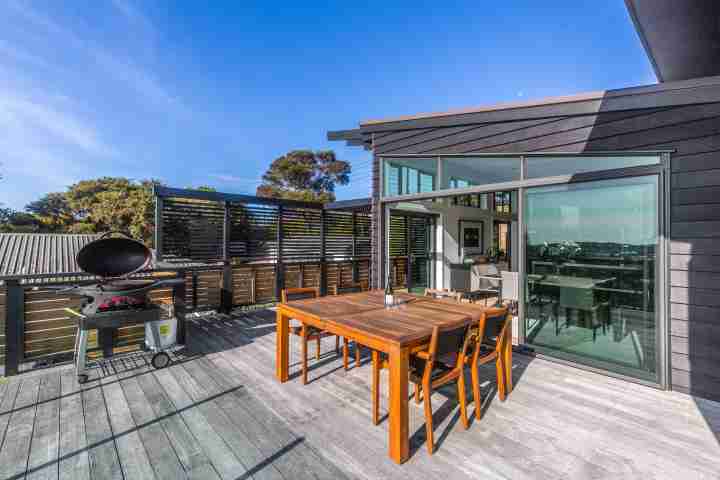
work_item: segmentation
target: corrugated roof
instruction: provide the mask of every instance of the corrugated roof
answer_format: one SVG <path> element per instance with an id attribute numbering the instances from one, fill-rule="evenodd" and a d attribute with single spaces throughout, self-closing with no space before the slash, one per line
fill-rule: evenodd
<path id="1" fill-rule="evenodd" d="M 100 234 L 49 234 L 27 233 L 1 233 L 0 238 L 0 276 L 64 273 L 81 273 L 75 259 L 77 254 L 82 247 L 88 243 L 99 238 Z"/>

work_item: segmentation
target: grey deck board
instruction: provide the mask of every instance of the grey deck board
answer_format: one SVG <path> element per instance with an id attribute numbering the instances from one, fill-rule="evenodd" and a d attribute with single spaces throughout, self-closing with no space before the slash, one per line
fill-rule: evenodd
<path id="1" fill-rule="evenodd" d="M 0 479 L 11 479 L 23 478 L 26 471 L 36 412 L 39 389 L 41 381 L 40 377 L 32 377 L 20 381 L 19 390 L 13 407 L 11 411 L 6 433 L 6 438 L 0 453 Z"/>
<path id="2" fill-rule="evenodd" d="M 89 461 L 85 428 L 85 421 L 80 386 L 77 382 L 74 371 L 69 368 L 60 373 L 61 391 L 59 422 L 60 433 L 59 454 L 60 459 L 58 468 L 60 480 L 86 480 L 90 478 Z"/>
<path id="3" fill-rule="evenodd" d="M 175 447 L 166 433 L 161 423 L 157 418 L 138 382 L 134 375 L 148 375 L 149 368 L 145 368 L 138 372 L 122 377 L 121 386 L 127 402 L 129 410 L 135 424 L 138 428 L 138 433 L 145 448 L 156 477 L 163 480 L 172 480 L 187 477 L 186 473 L 178 457 Z"/>
<path id="4" fill-rule="evenodd" d="M 233 479 L 243 476 L 247 471 L 223 439 L 214 429 L 199 409 L 194 408 L 194 403 L 169 370 L 165 369 L 153 373 L 166 392 L 169 398 L 179 412 L 191 432 L 195 437 L 222 479 Z"/>
<path id="5" fill-rule="evenodd" d="M 161 426 L 184 469 L 189 477 L 198 478 L 199 472 L 203 472 L 207 475 L 214 471 L 209 459 L 203 450 L 198 440 L 194 437 L 153 374 L 151 373 L 139 376 L 135 379 L 146 398 Z M 219 478 L 216 472 L 214 478 Z"/>
<path id="6" fill-rule="evenodd" d="M 21 382 L 17 381 L 9 382 L 6 386 L 0 407 L 0 450 L 3 447 L 6 435 L 7 428 L 11 417 L 11 412 L 14 406 L 19 388 Z"/>
<path id="7" fill-rule="evenodd" d="M 214 430 L 223 438 L 230 449 L 240 461 L 246 470 L 244 474 L 247 478 L 253 478 L 259 480 L 282 480 L 282 475 L 272 464 L 263 469 L 266 458 L 253 442 L 247 437 L 243 431 L 235 426 L 233 421 L 219 405 L 215 402 L 215 398 L 231 392 L 233 390 L 221 391 L 205 388 L 181 365 L 174 365 L 169 368 L 175 379 L 192 400 Z"/>
<path id="8" fill-rule="evenodd" d="M 45 376 L 41 380 L 35 423 L 31 445 L 30 456 L 28 462 L 28 471 L 26 478 L 36 480 L 45 479 L 49 480 L 58 478 L 59 427 L 60 391 L 61 393 L 60 376 L 58 372 Z"/>
<path id="9" fill-rule="evenodd" d="M 323 341 L 321 361 L 310 360 L 309 385 L 302 385 L 298 377 L 300 348 L 297 337 L 291 340 L 291 381 L 281 385 L 274 377 L 275 340 L 273 312 L 193 317 L 188 326 L 188 348 L 169 369 L 156 371 L 139 356 L 116 360 L 104 371 L 93 369 L 94 380 L 80 387 L 71 368 L 62 367 L 16 376 L 0 386 L 0 479 L 32 477 L 73 479 L 106 478 L 233 478 L 273 480 L 316 478 L 321 479 L 376 478 L 451 480 L 465 478 L 555 479 L 616 478 L 716 478 L 720 467 L 720 404 L 672 392 L 665 392 L 538 359 L 515 355 L 514 365 L 516 389 L 505 403 L 495 395 L 492 367 L 483 369 L 483 417 L 465 430 L 460 426 L 455 389 L 442 389 L 432 395 L 437 451 L 430 457 L 425 449 L 423 408 L 410 404 L 411 458 L 402 466 L 395 465 L 387 456 L 387 419 L 378 426 L 371 425 L 370 369 L 366 351 L 363 365 L 345 372 L 331 337 Z M 387 372 L 381 374 L 381 414 L 387 413 Z M 469 414 L 476 408 L 470 400 Z"/>
<path id="10" fill-rule="evenodd" d="M 105 376 L 101 379 L 103 393 L 106 403 L 111 428 L 124 478 L 129 479 L 154 479 L 155 475 L 143 443 L 135 424 L 128 403 L 121 386 L 120 381 L 121 374 Z"/>
<path id="11" fill-rule="evenodd" d="M 122 470 L 118 456 L 113 433 L 109 420 L 102 388 L 98 379 L 94 378 L 82 386 L 81 391 L 84 411 L 86 439 L 88 446 L 91 479 L 123 479 Z"/>
<path id="12" fill-rule="evenodd" d="M 333 465 L 310 449 L 304 442 L 304 438 L 295 434 L 275 415 L 253 395 L 244 388 L 233 391 L 234 398 L 224 397 L 219 400 L 239 427 L 249 432 L 252 437 L 257 439 L 263 450 L 277 467 L 288 478 L 307 476 L 311 478 L 339 478 L 343 476 Z M 231 370 L 228 375 L 222 375 L 222 368 L 211 362 L 204 359 L 192 366 L 197 379 L 210 378 L 220 386 L 231 387 L 227 379 L 237 377 L 237 373 Z M 215 345 L 222 344 L 227 341 L 215 336 Z M 212 384 L 207 384 L 209 388 L 213 388 Z M 202 370 L 205 376 L 199 374 Z"/>

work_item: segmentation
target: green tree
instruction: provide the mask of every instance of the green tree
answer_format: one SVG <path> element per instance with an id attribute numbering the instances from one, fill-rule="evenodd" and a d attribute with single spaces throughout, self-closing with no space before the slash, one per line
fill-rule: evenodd
<path id="1" fill-rule="evenodd" d="M 15 211 L 9 208 L 4 208 L 0 207 L 0 233 L 23 232 L 36 232 L 39 228 L 38 222 L 34 216 L 27 213 Z"/>
<path id="2" fill-rule="evenodd" d="M 119 231 L 127 233 L 133 237 L 142 240 L 147 244 L 151 244 L 154 230 L 154 202 L 152 192 L 153 185 L 160 185 L 157 180 L 145 180 L 138 182 L 122 177 L 103 177 L 98 179 L 81 181 L 69 187 L 68 191 L 65 195 L 69 206 L 74 213 L 76 221 L 69 227 L 69 231 L 77 233 Z"/>
<path id="3" fill-rule="evenodd" d="M 47 194 L 40 199 L 29 204 L 25 208 L 37 221 L 41 230 L 47 232 L 61 232 L 65 231 L 76 222 L 76 217 L 75 213 L 71 208 L 64 193 L 58 193 L 54 192 Z"/>
<path id="4" fill-rule="evenodd" d="M 348 185 L 352 166 L 347 162 L 337 159 L 335 154 L 332 150 L 314 152 L 309 150 L 294 150 L 274 160 L 262 178 L 262 184 L 257 188 L 256 195 L 264 197 L 282 198 L 307 201 L 328 202 L 335 200 L 335 185 Z"/>

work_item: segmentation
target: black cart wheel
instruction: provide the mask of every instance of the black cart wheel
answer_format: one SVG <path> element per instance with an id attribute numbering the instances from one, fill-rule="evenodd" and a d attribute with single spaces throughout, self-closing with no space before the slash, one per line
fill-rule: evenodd
<path id="1" fill-rule="evenodd" d="M 170 357 L 167 353 L 163 352 L 159 352 L 154 355 L 151 360 L 151 363 L 155 369 L 161 369 L 167 367 L 171 361 Z"/>
<path id="2" fill-rule="evenodd" d="M 79 384 L 85 384 L 88 380 L 88 375 L 86 374 L 81 374 L 77 376 L 77 380 Z"/>

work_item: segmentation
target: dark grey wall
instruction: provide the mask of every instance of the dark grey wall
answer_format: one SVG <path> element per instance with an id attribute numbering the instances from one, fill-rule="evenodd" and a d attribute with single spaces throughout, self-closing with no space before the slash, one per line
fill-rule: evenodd
<path id="1" fill-rule="evenodd" d="M 600 113 L 561 115 L 556 109 L 553 115 L 542 118 L 478 124 L 468 123 L 468 115 L 457 115 L 453 126 L 452 117 L 439 117 L 438 127 L 432 127 L 432 121 L 417 122 L 422 128 L 408 128 L 413 122 L 399 123 L 396 131 L 374 132 L 373 143 L 376 161 L 372 195 L 377 200 L 379 190 L 377 156 L 384 153 L 439 155 L 443 153 L 508 152 L 585 152 L 609 150 L 634 150 L 675 149 L 672 159 L 671 190 L 670 294 L 671 300 L 671 383 L 674 390 L 720 400 L 720 102 L 708 95 L 714 102 L 686 105 L 678 104 L 678 94 L 697 103 L 705 94 L 691 87 L 671 93 L 673 102 L 661 97 L 656 100 L 638 102 L 647 108 Z M 521 112 L 514 112 L 514 118 L 522 117 Z M 601 104 L 597 111 L 607 110 Z"/>

